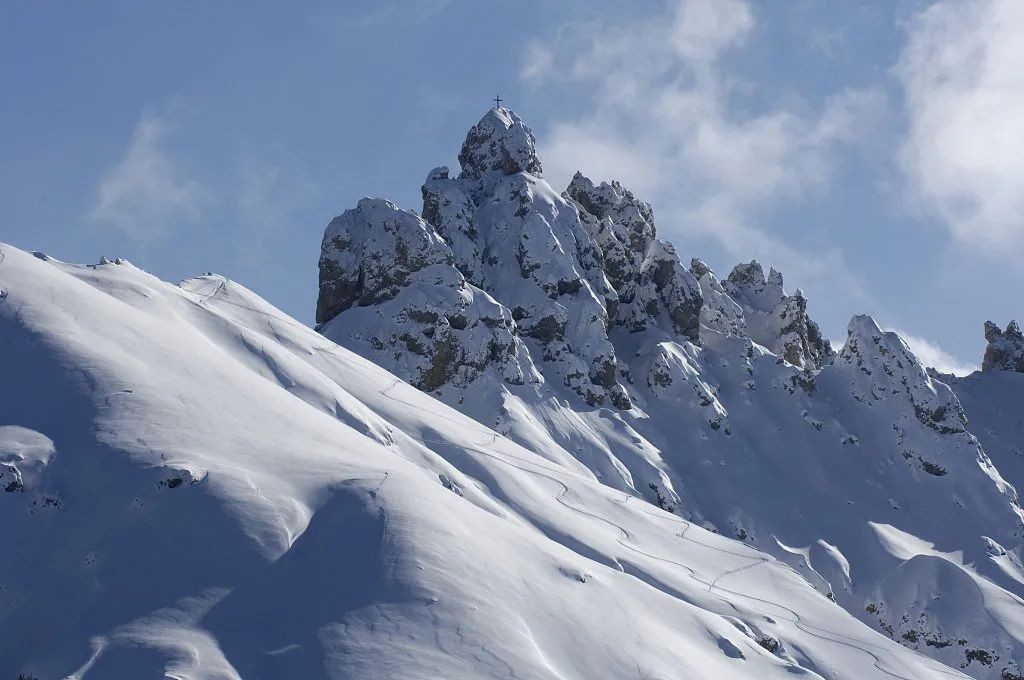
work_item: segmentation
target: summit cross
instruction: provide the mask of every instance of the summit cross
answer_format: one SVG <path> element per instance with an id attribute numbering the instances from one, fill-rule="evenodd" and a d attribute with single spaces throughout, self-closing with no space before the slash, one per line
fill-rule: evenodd
<path id="1" fill-rule="evenodd" d="M 500 97 L 500 95 L 498 95 L 494 98 L 495 104 L 495 109 L 501 108 L 500 107 L 500 105 L 503 100 Z"/>

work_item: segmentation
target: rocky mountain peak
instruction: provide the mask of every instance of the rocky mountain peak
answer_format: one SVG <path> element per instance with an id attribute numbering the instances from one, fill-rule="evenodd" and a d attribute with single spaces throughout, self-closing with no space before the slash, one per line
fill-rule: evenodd
<path id="1" fill-rule="evenodd" d="M 727 278 L 724 287 L 738 302 L 758 311 L 765 312 L 770 312 L 780 303 L 785 295 L 782 275 L 772 267 L 767 279 L 762 266 L 756 259 L 750 262 L 736 265 Z"/>
<path id="2" fill-rule="evenodd" d="M 762 265 L 754 260 L 748 263 L 737 265 L 729 275 L 722 288 L 742 310 L 747 332 L 752 339 L 796 366 L 804 368 L 820 368 L 833 360 L 835 354 L 827 340 L 823 337 L 819 327 L 807 314 L 807 301 L 800 289 L 788 296 L 783 287 L 783 275 L 772 267 L 766 278 Z"/>
<path id="3" fill-rule="evenodd" d="M 452 262 L 451 250 L 429 225 L 413 213 L 401 210 L 385 198 L 364 198 L 352 209 L 333 219 L 325 230 L 320 259 L 320 287 L 316 315 L 316 323 L 323 323 L 355 304 L 366 306 L 395 297 L 412 273 L 434 264 L 446 265 Z"/>
<path id="4" fill-rule="evenodd" d="M 985 337 L 988 342 L 985 352 L 982 367 L 982 371 L 1002 370 L 1009 371 L 1024 372 L 1024 336 L 1015 320 L 1011 320 L 1004 331 L 991 321 L 985 321 Z"/>
<path id="5" fill-rule="evenodd" d="M 520 172 L 526 172 L 540 178 L 542 172 L 542 165 L 536 153 L 535 138 L 532 132 L 514 112 L 505 108 L 496 108 L 488 111 L 468 133 L 458 158 L 462 168 L 461 178 L 479 178 L 489 173 L 508 175 Z"/>
<path id="6" fill-rule="evenodd" d="M 610 218 L 622 228 L 626 243 L 638 250 L 643 250 L 656 235 L 653 210 L 649 203 L 637 200 L 632 193 L 615 180 L 610 183 L 604 182 L 597 186 L 589 179 L 577 171 L 567 187 L 567 194 L 589 213 L 600 219 Z"/>
<path id="7" fill-rule="evenodd" d="M 575 203 L 581 215 L 581 222 L 601 252 L 604 271 L 615 292 L 616 303 L 610 317 L 613 323 L 624 326 L 635 332 L 654 326 L 661 325 L 695 343 L 699 343 L 699 312 L 702 305 L 701 290 L 696 278 L 684 268 L 672 245 L 656 238 L 653 210 L 649 204 L 638 200 L 617 181 L 597 185 L 577 171 L 564 194 Z"/>
<path id="8" fill-rule="evenodd" d="M 499 378 L 510 385 L 539 380 L 528 352 L 518 337 L 512 313 L 481 290 L 470 284 L 454 265 L 452 250 L 429 223 L 411 211 L 402 210 L 386 199 L 365 198 L 327 225 L 320 257 L 320 291 L 316 316 L 323 333 L 347 336 L 350 343 L 358 343 L 382 365 L 423 390 L 430 391 L 447 384 L 466 387 L 492 367 Z"/>
<path id="9" fill-rule="evenodd" d="M 700 287 L 703 303 L 700 312 L 700 324 L 705 327 L 728 335 L 743 336 L 746 330 L 746 323 L 742 309 L 726 292 L 721 283 L 707 264 L 698 258 L 692 258 L 690 266 L 690 271 L 697 280 Z"/>
<path id="10" fill-rule="evenodd" d="M 923 365 L 898 334 L 881 330 L 870 315 L 855 315 L 849 323 L 847 340 L 836 360 L 837 365 L 845 365 L 856 370 L 856 378 L 852 384 L 856 385 L 855 398 L 864 403 L 905 396 L 913 407 L 914 415 L 921 423 L 942 434 L 960 433 L 966 431 L 966 417 L 956 396 L 948 386 L 930 376 Z"/>

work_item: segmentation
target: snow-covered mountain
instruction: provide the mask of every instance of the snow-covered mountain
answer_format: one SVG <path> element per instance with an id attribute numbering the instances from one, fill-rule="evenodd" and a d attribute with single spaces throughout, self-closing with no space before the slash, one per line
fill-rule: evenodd
<path id="1" fill-rule="evenodd" d="M 685 267 L 672 245 L 657 239 L 653 209 L 615 181 L 596 184 L 578 173 L 561 193 L 544 180 L 532 132 L 511 110 L 495 108 L 471 129 L 459 155 L 460 175 L 440 166 L 426 174 L 422 213 L 401 209 L 385 199 L 364 199 L 329 224 L 322 247 L 317 321 L 322 335 L 363 356 L 552 464 L 584 473 L 628 498 L 641 497 L 695 525 L 734 539 L 791 566 L 814 589 L 884 636 L 978 678 L 1024 678 L 1024 517 L 1014 488 L 985 450 L 999 446 L 999 463 L 1023 449 L 1018 374 L 999 371 L 1012 386 L 988 390 L 997 380 L 947 380 L 928 371 L 896 334 L 882 331 L 868 315 L 852 318 L 844 347 L 836 354 L 810 316 L 803 292 L 786 293 L 782 274 L 753 262 L 738 266 L 722 281 L 698 258 Z M 1024 350 L 1013 323 L 1004 333 L 992 325 L 985 368 L 1019 369 Z M 862 677 L 845 669 L 817 667 L 828 677 Z M 989 405 L 999 402 L 1006 416 L 996 419 Z"/>
<path id="2" fill-rule="evenodd" d="M 803 574 L 751 545 L 713 532 L 600 481 L 591 468 L 562 449 L 539 454 L 407 384 L 391 373 L 292 320 L 244 287 L 214 274 L 168 285 L 124 260 L 76 266 L 0 244 L 0 461 L 5 547 L 0 556 L 0 676 L 13 679 L 264 678 L 935 678 L 964 677 L 863 625 L 809 584 Z M 470 347 L 474 325 L 519 328 L 487 294 L 463 281 L 454 288 L 424 286 L 424 299 L 465 312 L 465 327 L 451 332 Z M 517 336 L 507 343 L 530 370 L 521 387 L 543 387 L 526 354 L 545 341 Z M 530 412 L 576 418 L 582 428 L 602 415 L 544 409 L 534 402 L 513 420 L 519 434 Z M 608 412 L 606 434 L 618 430 L 621 448 L 638 436 L 618 413 Z M 508 364 L 494 358 L 477 369 L 504 381 Z M 892 527 L 881 527 L 895 546 L 917 545 Z M 993 598 L 1005 596 L 977 577 Z M 538 438 L 552 425 L 537 422 Z M 396 229 L 412 219 L 394 216 Z"/>
<path id="3" fill-rule="evenodd" d="M 782 274 L 751 261 L 720 280 L 699 258 L 685 266 L 672 245 L 657 239 L 653 209 L 616 182 L 596 184 L 578 173 L 561 194 L 545 182 L 532 133 L 514 113 L 497 108 L 473 127 L 460 154 L 461 174 L 437 167 L 426 176 L 421 214 L 368 198 L 330 223 L 324 236 L 316 333 L 238 284 L 212 273 L 172 285 L 121 259 L 77 266 L 0 243 L 0 505 L 8 548 L 0 554 L 0 676 L 26 679 L 247 678 L 900 678 L 904 680 L 963 677 L 1021 680 L 1024 663 L 1023 515 L 1012 483 L 1024 484 L 1024 347 L 1018 327 L 987 325 L 986 370 L 962 379 L 926 370 L 901 339 L 862 315 L 851 320 L 844 348 L 835 353 L 810 315 L 804 294 L 786 291 Z"/>

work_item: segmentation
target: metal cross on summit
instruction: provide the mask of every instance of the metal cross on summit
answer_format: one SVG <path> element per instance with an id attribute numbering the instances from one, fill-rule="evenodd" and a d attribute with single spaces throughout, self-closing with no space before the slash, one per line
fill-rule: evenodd
<path id="1" fill-rule="evenodd" d="M 500 105 L 503 100 L 500 97 L 500 95 L 498 95 L 494 98 L 495 104 L 495 109 L 501 108 L 500 107 Z"/>

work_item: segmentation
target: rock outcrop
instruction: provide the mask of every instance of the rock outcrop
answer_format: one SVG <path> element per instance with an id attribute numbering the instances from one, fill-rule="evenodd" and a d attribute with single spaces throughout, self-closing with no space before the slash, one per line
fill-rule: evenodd
<path id="1" fill-rule="evenodd" d="M 504 382 L 547 382 L 567 386 L 590 406 L 611 405 L 623 410 L 632 407 L 630 371 L 619 360 L 609 332 L 620 327 L 631 334 L 653 331 L 660 339 L 701 345 L 700 326 L 729 336 L 748 337 L 807 372 L 831 363 L 835 353 L 808 315 L 803 293 L 785 294 L 781 275 L 773 269 L 767 278 L 758 262 L 737 266 L 723 284 L 700 259 L 685 267 L 671 244 L 657 238 L 653 209 L 616 181 L 597 184 L 577 172 L 562 195 L 545 182 L 532 131 L 511 110 L 495 109 L 487 112 L 467 135 L 459 156 L 462 172 L 455 178 L 446 166 L 431 169 L 422 187 L 422 216 L 403 211 L 382 199 L 366 200 L 329 224 L 321 252 L 317 322 L 324 325 L 342 314 L 375 306 L 375 315 L 359 314 L 361 328 L 353 329 L 354 317 L 341 324 L 347 329 L 342 341 L 356 333 L 370 348 L 359 350 L 386 364 L 406 362 L 394 349 L 409 356 L 403 376 L 430 391 L 448 383 L 467 384 L 494 364 Z M 533 367 L 543 362 L 542 378 Z"/>
<path id="2" fill-rule="evenodd" d="M 856 368 L 857 378 L 852 383 L 855 387 L 855 398 L 862 403 L 869 403 L 894 397 L 907 398 L 912 406 L 915 417 L 924 425 L 942 434 L 962 433 L 966 431 L 966 417 L 956 396 L 946 384 L 932 378 L 904 341 L 896 333 L 882 331 L 871 316 L 858 314 L 849 323 L 847 341 L 836 359 L 836 364 Z"/>
<path id="3" fill-rule="evenodd" d="M 606 275 L 604 254 L 583 223 L 593 218 L 551 188 L 543 179 L 532 133 L 512 111 L 497 109 L 488 112 L 469 132 L 460 152 L 461 174 L 454 179 L 446 166 L 432 169 L 422 187 L 423 218 L 389 207 L 385 210 L 359 209 L 366 218 L 358 236 L 350 234 L 353 216 L 337 218 L 326 231 L 321 261 L 321 283 L 317 320 L 322 324 L 357 305 L 377 304 L 394 298 L 402 288 L 414 288 L 428 276 L 413 277 L 412 272 L 426 269 L 451 290 L 468 290 L 484 295 L 502 311 L 480 318 L 503 319 L 494 326 L 516 337 L 545 367 L 543 379 L 566 385 L 589 404 L 629 408 L 631 403 L 608 331 L 618 304 L 618 294 Z M 664 313 L 684 328 L 687 314 L 696 319 L 700 300 L 686 298 L 692 279 L 667 245 L 650 244 L 643 284 L 662 291 Z M 450 310 L 406 310 L 399 318 L 380 308 L 378 315 L 395 328 L 383 334 L 400 340 L 410 333 L 398 327 L 414 316 L 423 318 Z M 428 387 L 448 383 L 447 371 L 437 369 L 423 385 Z M 506 357 L 519 354 L 503 334 L 496 353 Z M 378 352 L 390 352 L 391 341 L 376 334 L 373 343 Z M 415 299 L 429 300 L 434 294 L 423 288 Z"/>
<path id="4" fill-rule="evenodd" d="M 361 345 L 362 352 L 421 389 L 430 391 L 448 383 L 465 388 L 491 366 L 506 383 L 517 384 L 538 379 L 526 348 L 518 338 L 512 313 L 484 292 L 468 283 L 453 263 L 453 252 L 428 223 L 414 213 L 401 210 L 388 200 L 367 198 L 329 223 L 323 242 L 320 263 L 320 291 L 316 320 Z"/>
<path id="5" fill-rule="evenodd" d="M 703 300 L 703 304 L 700 310 L 700 324 L 713 330 L 730 335 L 743 336 L 746 331 L 746 323 L 742 309 L 725 291 L 722 285 L 708 265 L 698 258 L 692 258 L 689 272 L 698 280 Z"/>
<path id="6" fill-rule="evenodd" d="M 612 321 L 633 331 L 639 331 L 658 324 L 699 345 L 699 317 L 702 304 L 701 289 L 693 275 L 684 268 L 672 245 L 656 238 L 653 211 L 649 204 L 638 200 L 618 182 L 595 184 L 577 171 L 565 193 L 585 215 L 582 221 L 600 250 L 604 270 L 616 293 L 617 303 Z"/>
<path id="7" fill-rule="evenodd" d="M 799 289 L 792 295 L 787 295 L 783 287 L 783 275 L 772 267 L 766 279 L 761 265 L 756 260 L 746 264 L 737 265 L 730 274 L 723 287 L 730 297 L 742 308 L 748 336 L 795 366 L 816 369 L 831 363 L 836 355 L 827 339 L 823 337 L 818 326 L 807 314 L 807 300 Z"/>
<path id="8" fill-rule="evenodd" d="M 983 359 L 982 370 L 987 371 L 998 370 L 1024 372 L 1024 337 L 1016 321 L 1010 321 L 1004 332 L 992 321 L 986 321 L 985 326 L 985 337 L 988 342 Z"/>
<path id="9" fill-rule="evenodd" d="M 614 292 L 602 270 L 599 253 L 582 224 L 575 206 L 557 194 L 540 176 L 541 165 L 536 156 L 532 132 L 510 111 L 499 109 L 488 112 L 468 134 L 459 157 L 464 170 L 456 180 L 443 167 L 430 172 L 423 187 L 424 215 L 440 236 L 452 244 L 455 266 L 474 284 L 492 295 L 511 310 L 520 334 L 531 341 L 547 364 L 545 375 L 568 386 L 590 405 L 608 404 L 627 409 L 631 403 L 625 388 L 620 382 L 614 348 L 607 336 L 609 306 L 614 302 Z"/>

